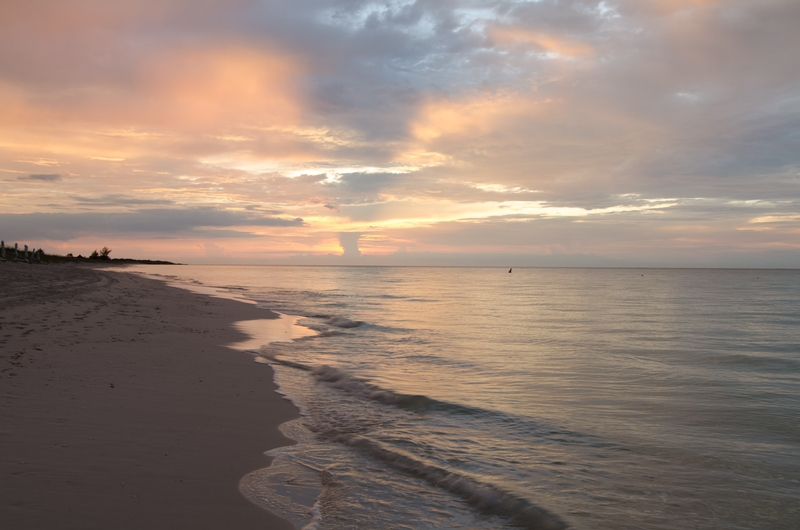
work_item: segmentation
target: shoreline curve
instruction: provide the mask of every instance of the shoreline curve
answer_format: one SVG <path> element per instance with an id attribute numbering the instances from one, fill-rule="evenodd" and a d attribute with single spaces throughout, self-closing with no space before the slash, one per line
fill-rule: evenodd
<path id="1" fill-rule="evenodd" d="M 291 522 L 250 502 L 238 489 L 243 476 L 272 464 L 265 451 L 294 443 L 280 432 L 279 425 L 300 416 L 296 407 L 277 393 L 272 371 L 253 363 L 252 357 L 224 346 L 247 338 L 232 325 L 241 320 L 269 318 L 269 312 L 243 302 L 201 295 L 134 274 L 73 265 L 32 266 L 6 263 L 0 265 L 0 394 L 3 398 L 0 407 L 0 518 L 15 529 L 67 528 L 169 529 L 178 527 L 294 530 Z"/>

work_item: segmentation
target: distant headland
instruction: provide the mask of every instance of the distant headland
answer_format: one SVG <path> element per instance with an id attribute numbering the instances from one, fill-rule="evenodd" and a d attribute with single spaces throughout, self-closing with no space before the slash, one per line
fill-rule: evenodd
<path id="1" fill-rule="evenodd" d="M 5 241 L 0 241 L 0 262 L 15 262 L 33 264 L 85 263 L 94 264 L 143 264 L 174 265 L 178 264 L 169 261 L 159 260 L 124 258 L 110 258 L 111 249 L 104 246 L 99 251 L 95 249 L 87 257 L 80 254 L 76 256 L 71 253 L 64 255 L 46 253 L 43 249 L 30 248 L 26 245 L 17 243 L 12 246 L 6 246 Z"/>

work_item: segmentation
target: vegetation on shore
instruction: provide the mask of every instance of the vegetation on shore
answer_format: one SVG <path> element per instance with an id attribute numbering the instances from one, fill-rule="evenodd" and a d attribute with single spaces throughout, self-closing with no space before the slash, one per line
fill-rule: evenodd
<path id="1" fill-rule="evenodd" d="M 83 263 L 106 264 L 161 264 L 174 265 L 175 263 L 169 261 L 144 259 L 120 258 L 110 258 L 112 250 L 105 246 L 99 250 L 95 249 L 87 257 L 80 254 L 76 256 L 71 253 L 65 255 L 51 254 L 45 252 L 41 249 L 31 249 L 28 253 L 28 259 L 26 260 L 24 249 L 17 249 L 17 255 L 15 261 L 15 251 L 13 246 L 4 246 L 4 255 L 0 255 L 0 259 L 5 259 L 5 261 L 14 261 L 32 263 Z"/>

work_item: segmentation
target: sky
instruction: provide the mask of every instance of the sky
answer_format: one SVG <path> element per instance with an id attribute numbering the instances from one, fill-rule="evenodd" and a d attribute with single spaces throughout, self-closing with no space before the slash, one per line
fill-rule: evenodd
<path id="1" fill-rule="evenodd" d="M 162 259 L 191 263 L 555 266 L 800 267 L 800 3 L 795 0 L 314 0 L 30 0 L 0 2 L 0 238 L 57 253 L 86 254 L 105 245 L 114 257 Z"/>

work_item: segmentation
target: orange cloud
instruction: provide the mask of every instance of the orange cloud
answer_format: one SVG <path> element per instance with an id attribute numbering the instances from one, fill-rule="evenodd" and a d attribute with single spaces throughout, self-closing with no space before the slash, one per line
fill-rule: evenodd
<path id="1" fill-rule="evenodd" d="M 503 124 L 523 118 L 528 119 L 543 114 L 546 108 L 552 101 L 548 100 L 542 101 L 519 94 L 493 94 L 481 93 L 464 98 L 430 101 L 421 107 L 416 118 L 412 123 L 411 130 L 414 137 L 424 142 L 431 141 L 443 136 L 450 135 L 485 133 L 503 126 Z"/>
<path id="2" fill-rule="evenodd" d="M 702 8 L 720 3 L 721 0 L 658 0 L 655 5 L 663 12 L 670 13 L 687 9 Z"/>
<path id="3" fill-rule="evenodd" d="M 298 83 L 302 70 L 297 61 L 277 53 L 245 48 L 230 47 L 219 49 L 215 48 L 178 50 L 157 57 L 141 69 L 139 80 L 148 99 L 147 107 L 154 120 L 161 116 L 175 124 L 186 123 L 226 126 L 233 119 L 239 124 L 277 125 L 294 123 L 299 117 L 302 105 L 298 97 L 299 90 Z"/>
<path id="4" fill-rule="evenodd" d="M 488 28 L 488 35 L 491 40 L 505 47 L 522 46 L 532 46 L 542 51 L 564 56 L 574 57 L 591 55 L 594 51 L 592 47 L 584 43 L 535 31 L 531 29 L 508 25 L 494 25 Z"/>
<path id="5" fill-rule="evenodd" d="M 297 125 L 303 106 L 299 81 L 305 70 L 296 58 L 275 51 L 214 43 L 200 48 L 183 48 L 167 50 L 139 60 L 129 66 L 125 85 L 112 78 L 97 80 L 67 80 L 58 86 L 27 86 L 0 75 L 0 105 L 7 110 L 0 115 L 0 125 L 62 128 L 69 124 L 100 124 L 106 128 L 154 127 L 207 133 L 219 130 L 227 130 L 233 125 L 281 126 Z M 205 126 L 207 130 L 197 131 L 197 125 Z"/>
<path id="6" fill-rule="evenodd" d="M 140 156 L 193 154 L 193 150 L 212 154 L 217 149 L 240 149 L 235 141 L 219 148 L 219 136 L 243 130 L 249 134 L 255 128 L 289 128 L 302 125 L 303 100 L 299 82 L 304 73 L 301 63 L 293 57 L 275 51 L 223 45 L 201 47 L 174 49 L 151 56 L 132 66 L 129 86 L 123 86 L 110 79 L 98 82 L 73 81 L 57 88 L 47 87 L 41 89 L 0 78 L 0 147 L 18 155 L 37 156 L 48 153 L 61 159 L 121 160 Z M 298 156 L 297 148 L 278 134 L 267 132 L 253 132 L 253 143 L 280 148 L 279 156 Z M 252 141 L 245 149 L 253 149 Z"/>

